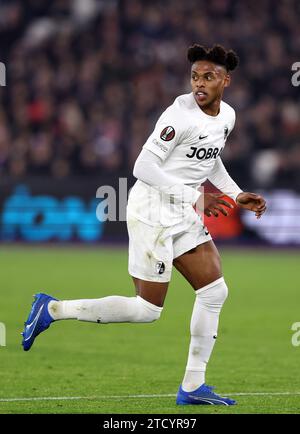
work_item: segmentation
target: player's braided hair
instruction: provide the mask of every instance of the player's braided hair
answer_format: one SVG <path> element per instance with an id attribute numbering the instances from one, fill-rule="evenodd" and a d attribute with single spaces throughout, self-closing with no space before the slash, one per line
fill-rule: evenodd
<path id="1" fill-rule="evenodd" d="M 188 48 L 187 54 L 188 60 L 192 63 L 201 60 L 205 60 L 210 61 L 217 64 L 225 67 L 227 71 L 233 71 L 237 66 L 239 62 L 239 59 L 236 53 L 232 50 L 227 50 L 222 46 L 218 44 L 209 49 L 201 45 L 195 44 Z"/>

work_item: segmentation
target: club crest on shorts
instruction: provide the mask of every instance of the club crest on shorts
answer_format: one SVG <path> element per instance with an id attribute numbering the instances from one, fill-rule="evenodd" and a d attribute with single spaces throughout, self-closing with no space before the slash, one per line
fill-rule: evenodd
<path id="1" fill-rule="evenodd" d="M 158 261 L 156 264 L 155 269 L 156 269 L 156 273 L 159 274 L 163 274 L 165 270 L 165 265 L 162 261 Z"/>
<path id="2" fill-rule="evenodd" d="M 160 135 L 160 138 L 165 141 L 169 141 L 173 139 L 175 135 L 175 129 L 171 126 L 166 126 L 162 131 Z"/>

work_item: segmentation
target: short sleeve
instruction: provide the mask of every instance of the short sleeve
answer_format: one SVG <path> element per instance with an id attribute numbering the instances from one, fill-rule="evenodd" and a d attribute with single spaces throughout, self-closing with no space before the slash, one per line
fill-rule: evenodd
<path id="1" fill-rule="evenodd" d="M 168 109 L 161 115 L 155 126 L 154 130 L 147 140 L 143 147 L 145 149 L 150 151 L 159 157 L 164 161 L 172 151 L 177 144 L 182 140 L 183 129 L 182 122 L 179 118 L 179 114 L 174 111 L 176 110 Z"/>

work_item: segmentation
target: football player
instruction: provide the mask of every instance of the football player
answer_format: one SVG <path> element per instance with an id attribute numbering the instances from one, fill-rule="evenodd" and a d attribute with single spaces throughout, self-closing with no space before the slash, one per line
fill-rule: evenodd
<path id="1" fill-rule="evenodd" d="M 137 180 L 129 195 L 127 211 L 127 224 L 129 236 L 129 272 L 133 279 L 136 291 L 136 297 L 111 296 L 95 299 L 60 301 L 46 294 L 37 294 L 23 332 L 23 346 L 26 351 L 30 349 L 36 337 L 54 321 L 70 319 L 100 323 L 148 323 L 158 320 L 161 315 L 171 276 L 173 265 L 183 275 L 195 291 L 195 301 L 190 325 L 191 337 L 185 375 L 179 388 L 176 401 L 178 405 L 199 404 L 222 405 L 234 405 L 235 401 L 217 394 L 205 382 L 205 371 L 216 341 L 220 313 L 229 291 L 223 277 L 219 253 L 201 217 L 201 211 L 208 216 L 228 215 L 227 209 L 233 206 L 220 195 L 205 193 L 198 188 L 208 179 L 223 193 L 233 199 L 239 207 L 252 211 L 259 220 L 267 208 L 264 198 L 258 194 L 242 191 L 229 175 L 222 162 L 221 157 L 227 139 L 235 124 L 235 110 L 222 100 L 224 89 L 230 85 L 231 73 L 238 64 L 238 56 L 231 50 L 227 50 L 218 44 L 209 49 L 196 44 L 188 49 L 187 56 L 191 66 L 191 93 L 180 96 L 162 113 L 136 161 L 133 172 Z"/>

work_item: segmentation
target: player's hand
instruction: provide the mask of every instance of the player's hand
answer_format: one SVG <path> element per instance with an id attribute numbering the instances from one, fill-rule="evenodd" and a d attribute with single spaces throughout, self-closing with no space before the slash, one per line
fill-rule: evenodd
<path id="1" fill-rule="evenodd" d="M 221 213 L 225 216 L 229 215 L 225 207 L 230 208 L 234 208 L 234 206 L 229 202 L 220 198 L 224 197 L 224 194 L 220 193 L 221 194 L 209 193 L 204 193 L 204 194 L 200 196 L 200 202 L 202 202 L 202 205 L 197 203 L 197 208 L 207 216 L 209 217 L 212 215 L 216 217 L 218 217 L 220 212 Z"/>
<path id="2" fill-rule="evenodd" d="M 266 210 L 266 202 L 264 198 L 260 195 L 253 193 L 247 192 L 243 192 L 238 195 L 236 199 L 236 202 L 239 207 L 250 210 L 250 211 L 255 212 L 257 219 L 261 218 L 261 217 Z"/>

